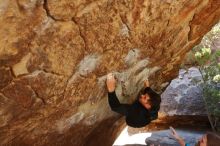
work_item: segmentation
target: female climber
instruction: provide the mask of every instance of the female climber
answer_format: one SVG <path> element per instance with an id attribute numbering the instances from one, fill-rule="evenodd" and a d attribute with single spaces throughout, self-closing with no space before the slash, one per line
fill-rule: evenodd
<path id="1" fill-rule="evenodd" d="M 113 74 L 109 73 L 107 77 L 106 83 L 108 91 L 108 98 L 109 104 L 112 110 L 125 116 L 126 116 L 126 122 L 129 126 L 137 128 L 143 127 L 150 123 L 153 120 L 157 119 L 158 115 L 158 111 L 160 107 L 161 98 L 160 95 L 155 92 L 150 88 L 148 79 L 144 83 L 145 87 L 140 91 L 135 101 L 131 104 L 124 104 L 120 103 L 116 95 L 115 91 L 116 85 L 116 81 Z"/>

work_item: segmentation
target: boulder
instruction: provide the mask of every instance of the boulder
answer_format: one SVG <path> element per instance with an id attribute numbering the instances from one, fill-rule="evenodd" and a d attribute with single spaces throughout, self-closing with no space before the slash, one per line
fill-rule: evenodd
<path id="1" fill-rule="evenodd" d="M 50 0 L 1 0 L 0 5 L 0 114 L 0 145 L 35 145 L 39 146 L 62 145 L 86 146 L 95 145 L 112 145 L 122 123 L 117 122 L 120 116 L 112 112 L 108 106 L 105 83 L 107 73 L 114 72 L 118 81 L 116 92 L 122 102 L 132 102 L 139 89 L 143 87 L 143 80 L 149 77 L 152 87 L 160 93 L 177 74 L 180 65 L 186 53 L 201 40 L 202 36 L 210 30 L 214 24 L 218 22 L 220 17 L 220 5 L 219 0 L 181 0 L 177 1 L 165 0 L 99 0 L 95 1 L 81 0 L 64 0 L 60 1 Z"/>
<path id="2" fill-rule="evenodd" d="M 173 80 L 172 80 L 170 84 L 162 94 L 161 97 L 162 100 L 161 105 L 160 112 L 166 115 L 172 116 L 175 115 L 206 115 L 206 109 L 203 97 L 202 89 L 203 88 L 196 83 L 202 83 L 202 77 L 198 68 L 194 67 L 190 68 L 186 70 L 184 69 L 180 69 L 178 77 Z"/>

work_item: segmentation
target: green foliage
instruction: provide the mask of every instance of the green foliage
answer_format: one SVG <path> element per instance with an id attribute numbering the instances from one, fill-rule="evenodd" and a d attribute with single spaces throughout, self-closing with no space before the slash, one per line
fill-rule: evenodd
<path id="1" fill-rule="evenodd" d="M 194 47 L 192 51 L 190 51 L 187 55 L 186 60 L 183 65 L 183 66 L 187 67 L 192 66 L 198 66 L 203 79 L 202 82 L 198 80 L 196 81 L 195 79 L 194 84 L 201 86 L 202 86 L 203 91 L 203 95 L 206 106 L 207 111 L 208 113 L 208 117 L 213 130 L 215 131 L 218 130 L 220 131 L 220 48 L 216 48 L 216 43 L 220 42 L 220 22 L 214 26 L 211 31 L 206 34 L 203 38 L 200 44 Z M 210 47 L 212 47 L 214 51 L 211 51 Z"/>
<path id="2" fill-rule="evenodd" d="M 202 84 L 204 101 L 205 101 L 207 107 L 208 113 L 212 119 L 210 118 L 208 119 L 211 119 L 212 125 L 214 128 L 215 129 L 219 129 L 216 127 L 216 121 L 218 121 L 220 116 L 220 109 L 219 105 L 220 101 L 220 65 L 219 61 L 220 57 L 220 50 L 213 52 L 212 53 L 210 48 L 203 48 L 201 49 L 194 49 L 195 58 L 197 62 L 199 65 L 199 69 L 202 76 L 203 80 Z"/>
<path id="3" fill-rule="evenodd" d="M 218 103 L 220 100 L 220 93 L 219 89 L 217 89 L 211 86 L 204 86 L 203 91 L 204 89 L 204 97 L 207 104 L 208 112 L 212 115 L 216 117 L 219 117 L 220 115 L 220 109 L 218 105 L 219 105 Z"/>

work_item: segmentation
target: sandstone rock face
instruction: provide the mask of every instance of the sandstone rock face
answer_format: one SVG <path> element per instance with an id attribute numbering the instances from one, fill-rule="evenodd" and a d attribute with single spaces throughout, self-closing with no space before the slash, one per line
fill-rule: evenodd
<path id="1" fill-rule="evenodd" d="M 202 88 L 197 85 L 197 83 L 201 83 L 202 79 L 202 77 L 197 67 L 192 67 L 187 70 L 181 69 L 179 72 L 179 76 L 173 80 L 163 93 L 161 96 L 162 100 L 161 105 L 160 112 L 170 116 L 177 115 L 206 115 L 206 109 L 204 101 L 202 95 Z"/>
<path id="2" fill-rule="evenodd" d="M 172 78 L 176 75 L 183 57 L 190 49 L 200 41 L 202 37 L 220 19 L 220 0 L 182 0 L 178 1 L 164 0 L 96 0 L 92 1 L 86 0 L 63 1 L 51 0 L 1 0 L 0 5 L 0 128 L 0 145 L 73 145 L 77 146 L 84 145 L 112 145 L 120 123 L 115 122 L 120 117 L 111 111 L 107 103 L 105 84 L 106 73 L 114 71 L 118 80 L 117 92 L 122 102 L 131 102 L 139 90 L 143 85 L 142 81 L 149 77 L 152 83 L 152 87 L 158 91 L 164 88 Z"/>

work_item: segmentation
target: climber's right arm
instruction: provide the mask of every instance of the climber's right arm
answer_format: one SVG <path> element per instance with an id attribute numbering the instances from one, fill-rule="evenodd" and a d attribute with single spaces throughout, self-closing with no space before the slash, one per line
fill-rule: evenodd
<path id="1" fill-rule="evenodd" d="M 127 115 L 128 111 L 128 110 L 130 106 L 129 104 L 121 104 L 117 97 L 116 92 L 115 94 L 116 81 L 112 73 L 111 73 L 107 75 L 107 79 L 106 81 L 108 92 L 108 98 L 109 104 L 111 108 L 111 110 L 113 110 L 115 112 L 119 113 L 123 115 Z"/>
<path id="2" fill-rule="evenodd" d="M 107 86 L 108 92 L 112 92 L 115 91 L 116 83 L 116 81 L 113 74 L 111 73 L 110 72 L 107 76 L 106 84 Z"/>

